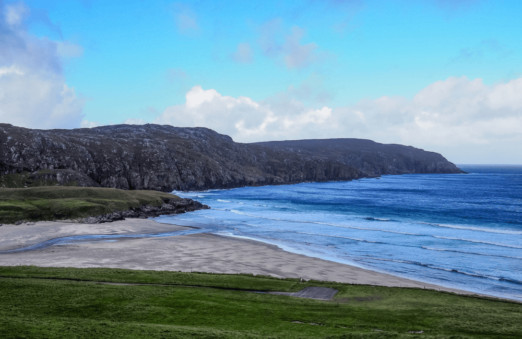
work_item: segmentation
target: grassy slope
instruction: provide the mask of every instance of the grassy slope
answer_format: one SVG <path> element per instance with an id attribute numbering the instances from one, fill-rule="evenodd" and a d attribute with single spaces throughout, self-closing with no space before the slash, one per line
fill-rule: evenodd
<path id="1" fill-rule="evenodd" d="M 106 269 L 78 269 L 22 267 L 0 267 L 0 337 L 264 337 L 414 337 L 522 337 L 522 304 L 454 295 L 433 291 L 315 282 L 306 284 L 292 279 L 281 280 L 272 278 L 241 275 L 227 275 Z M 318 301 L 255 293 L 240 290 L 264 290 L 295 291 L 309 285 L 334 287 L 341 290 L 334 301 Z M 139 286 L 98 284 L 94 281 L 166 284 L 170 286 L 154 285 Z M 408 333 L 423 330 L 422 334 Z"/>
<path id="2" fill-rule="evenodd" d="M 0 223 L 11 223 L 21 220 L 45 220 L 69 219 L 100 215 L 118 211 L 122 211 L 142 205 L 149 205 L 160 206 L 163 200 L 174 197 L 170 194 L 154 191 L 130 191 L 107 188 L 51 186 L 47 187 L 17 188 L 0 188 Z"/>

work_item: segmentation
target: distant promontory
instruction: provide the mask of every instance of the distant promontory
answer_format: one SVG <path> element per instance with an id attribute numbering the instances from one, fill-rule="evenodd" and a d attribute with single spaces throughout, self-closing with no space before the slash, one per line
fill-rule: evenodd
<path id="1" fill-rule="evenodd" d="M 439 154 L 407 146 L 392 144 L 383 144 L 361 139 L 334 139 L 283 141 L 256 143 L 236 143 L 230 137 L 206 128 L 182 128 L 163 125 L 117 125 L 67 130 L 63 129 L 43 130 L 22 128 L 0 123 L 0 187 L 15 187 L 53 185 L 68 185 L 117 188 L 124 189 L 148 189 L 165 191 L 180 190 L 197 190 L 255 185 L 286 184 L 313 181 L 347 180 L 391 174 L 428 173 L 462 173 L 460 169 Z"/>

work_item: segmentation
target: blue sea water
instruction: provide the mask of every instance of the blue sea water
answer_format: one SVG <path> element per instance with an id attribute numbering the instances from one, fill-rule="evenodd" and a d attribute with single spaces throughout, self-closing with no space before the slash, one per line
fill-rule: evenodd
<path id="1" fill-rule="evenodd" d="M 192 198 L 211 206 L 211 210 L 203 210 L 176 216 L 163 216 L 156 219 L 162 222 L 199 227 L 216 234 L 249 238 L 277 245 L 286 250 L 427 282 L 489 295 L 513 299 L 522 301 L 522 166 L 471 166 L 460 166 L 469 174 L 428 174 L 387 176 L 345 182 L 307 183 L 292 185 L 253 187 L 197 192 L 174 192 L 179 195 Z"/>

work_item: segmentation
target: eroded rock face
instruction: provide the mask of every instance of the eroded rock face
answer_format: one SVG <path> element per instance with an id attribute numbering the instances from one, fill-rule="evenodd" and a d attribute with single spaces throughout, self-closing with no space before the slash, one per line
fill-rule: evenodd
<path id="1" fill-rule="evenodd" d="M 347 180 L 384 174 L 419 173 L 455 173 L 461 171 L 438 154 L 398 145 L 384 145 L 371 142 L 373 146 L 359 150 L 357 145 L 351 145 L 349 139 L 313 140 L 249 144 L 236 143 L 229 137 L 205 128 L 181 128 L 163 125 L 122 125 L 106 126 L 89 129 L 57 130 L 38 130 L 15 127 L 7 124 L 0 124 L 0 175 L 25 173 L 36 182 L 55 181 L 58 185 L 75 184 L 81 186 L 97 186 L 127 189 L 149 189 L 165 191 L 236 187 L 240 186 L 294 183 L 308 181 Z"/>

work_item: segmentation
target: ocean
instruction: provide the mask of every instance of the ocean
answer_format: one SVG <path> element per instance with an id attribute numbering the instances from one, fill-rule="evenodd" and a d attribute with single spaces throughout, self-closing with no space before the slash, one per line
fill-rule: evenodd
<path id="1" fill-rule="evenodd" d="M 522 301 L 522 166 L 462 166 L 468 174 L 433 174 L 393 175 L 351 181 L 240 188 L 199 192 L 173 192 L 178 195 L 195 199 L 210 206 L 211 210 L 204 210 L 173 216 L 160 216 L 157 221 L 202 228 L 209 233 L 252 239 L 276 245 L 288 251 L 374 270 L 429 283 Z"/>

